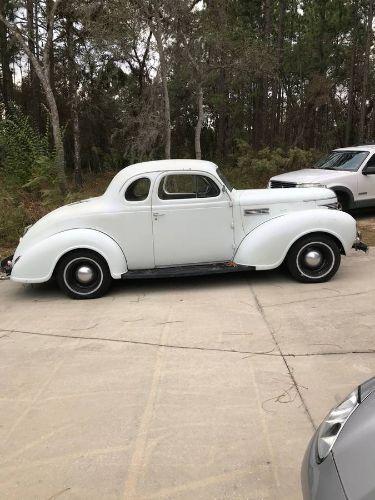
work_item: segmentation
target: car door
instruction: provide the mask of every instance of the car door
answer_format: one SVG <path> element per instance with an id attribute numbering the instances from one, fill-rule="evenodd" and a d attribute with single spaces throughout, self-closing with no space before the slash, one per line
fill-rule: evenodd
<path id="1" fill-rule="evenodd" d="M 119 198 L 119 203 L 114 203 L 114 210 L 98 216 L 97 220 L 100 226 L 119 244 L 123 251 L 126 258 L 128 269 L 132 270 L 149 269 L 154 267 L 153 232 L 151 211 L 153 187 L 157 174 L 151 173 L 146 173 L 129 178 L 118 194 Z"/>
<path id="2" fill-rule="evenodd" d="M 195 264 L 215 262 L 223 262 L 232 259 L 234 251 L 234 239 L 232 203 L 227 191 L 222 189 L 222 185 L 205 173 L 193 172 L 165 172 L 159 176 L 155 184 L 152 203 L 152 211 L 154 242 L 155 267 Z"/>
<path id="3" fill-rule="evenodd" d="M 363 204 L 375 204 L 375 153 L 368 159 L 361 172 L 358 173 L 358 200 L 359 202 L 363 201 Z"/>

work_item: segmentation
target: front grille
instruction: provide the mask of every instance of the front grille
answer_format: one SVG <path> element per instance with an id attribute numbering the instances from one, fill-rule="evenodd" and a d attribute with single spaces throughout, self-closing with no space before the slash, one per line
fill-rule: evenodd
<path id="1" fill-rule="evenodd" d="M 271 188 L 292 188 L 296 187 L 297 184 L 292 182 L 287 182 L 271 180 L 270 185 Z"/>

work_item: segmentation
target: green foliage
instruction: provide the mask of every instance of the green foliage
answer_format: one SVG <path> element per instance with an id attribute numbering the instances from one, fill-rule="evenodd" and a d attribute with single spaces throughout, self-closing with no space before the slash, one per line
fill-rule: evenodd
<path id="1" fill-rule="evenodd" d="M 23 206 L 19 202 L 17 196 L 11 195 L 7 192 L 6 188 L 3 184 L 0 188 L 0 245 L 3 247 L 9 247 L 16 242 L 19 237 L 23 227 L 27 226 L 26 217 L 26 213 Z"/>
<path id="2" fill-rule="evenodd" d="M 49 151 L 48 138 L 41 135 L 33 129 L 29 117 L 22 113 L 19 108 L 13 106 L 11 113 L 4 119 L 0 121 L 0 171 L 2 178 L 9 184 L 16 185 L 21 185 L 30 181 L 37 164 L 41 158 L 48 158 L 51 167 L 53 163 L 53 159 Z"/>
<path id="3" fill-rule="evenodd" d="M 56 204 L 60 204 L 64 201 L 59 190 L 58 185 L 57 177 L 55 174 L 55 170 L 50 157 L 42 155 L 36 158 L 30 172 L 30 180 L 22 186 L 22 187 L 40 195 L 43 203 L 47 206 L 55 206 Z"/>
<path id="4" fill-rule="evenodd" d="M 311 167 L 314 162 L 320 157 L 320 153 L 313 150 L 304 150 L 297 148 L 290 148 L 289 150 L 264 148 L 256 152 L 244 141 L 237 139 L 236 144 L 236 156 L 235 154 L 236 166 L 233 168 L 226 169 L 227 176 L 236 187 L 241 188 L 259 188 L 266 187 L 269 178 L 275 175 L 294 170 Z"/>
<path id="5" fill-rule="evenodd" d="M 33 129 L 29 119 L 14 105 L 9 115 L 0 122 L 0 174 L 2 181 L 0 188 L 0 246 L 5 247 L 15 245 L 25 226 L 34 222 L 47 211 L 64 202 L 61 198 L 57 184 L 57 176 L 55 175 L 54 156 L 50 151 L 47 136 L 41 135 Z"/>

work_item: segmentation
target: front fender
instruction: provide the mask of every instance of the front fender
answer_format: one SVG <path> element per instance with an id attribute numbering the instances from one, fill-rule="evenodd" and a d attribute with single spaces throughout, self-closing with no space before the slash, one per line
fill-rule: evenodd
<path id="1" fill-rule="evenodd" d="M 103 256 L 107 262 L 112 276 L 115 280 L 121 278 L 121 275 L 127 271 L 127 266 L 125 257 L 119 245 L 109 236 L 99 231 L 91 229 L 73 229 L 57 233 L 44 239 L 29 247 L 23 247 L 20 252 L 16 250 L 13 262 L 13 266 L 11 274 L 11 280 L 26 283 L 39 283 L 47 281 L 51 278 L 56 265 L 60 258 L 65 254 L 70 251 L 78 249 L 87 249 L 92 250 Z"/>
<path id="2" fill-rule="evenodd" d="M 313 233 L 325 233 L 333 236 L 340 241 L 346 253 L 351 249 L 356 237 L 356 222 L 349 214 L 339 211 L 324 208 L 292 212 L 267 221 L 258 226 L 245 237 L 240 244 L 234 257 L 234 262 L 239 265 L 254 266 L 259 270 L 273 269 L 281 265 L 292 245 L 303 236 Z"/>
<path id="3" fill-rule="evenodd" d="M 335 192 L 336 196 L 339 192 L 344 193 L 348 196 L 349 202 L 350 207 L 353 207 L 355 202 L 354 201 L 354 196 L 352 191 L 348 188 L 344 186 L 336 185 L 329 186 L 329 190 L 330 189 Z"/>

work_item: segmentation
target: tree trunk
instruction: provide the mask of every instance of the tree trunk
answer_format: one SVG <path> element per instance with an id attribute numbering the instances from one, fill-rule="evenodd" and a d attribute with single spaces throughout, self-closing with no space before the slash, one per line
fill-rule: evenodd
<path id="1" fill-rule="evenodd" d="M 273 140 L 279 139 L 279 135 L 281 123 L 282 95 L 282 88 L 281 84 L 282 80 L 282 72 L 284 52 L 284 36 L 285 26 L 286 4 L 286 0 L 280 0 L 279 7 L 279 15 L 277 41 L 276 55 L 277 57 L 277 77 L 274 79 L 272 95 L 272 119 L 274 124 L 273 127 Z"/>
<path id="2" fill-rule="evenodd" d="M 217 158 L 221 160 L 225 158 L 227 147 L 228 115 L 228 101 L 227 78 L 225 68 L 221 67 L 219 71 L 217 86 L 218 104 L 218 115 L 216 127 L 216 134 L 217 138 L 216 153 Z"/>
<path id="3" fill-rule="evenodd" d="M 260 144 L 263 146 L 269 139 L 269 102 L 268 93 L 269 81 L 266 75 L 262 79 L 260 87 L 261 97 L 261 102 L 260 117 L 261 121 L 260 134 Z M 272 9 L 272 0 L 264 0 L 264 38 L 267 48 L 271 49 L 271 44 L 272 14 L 271 7 Z"/>
<path id="4" fill-rule="evenodd" d="M 63 0 L 55 0 L 49 12 L 47 26 L 47 39 L 43 59 L 43 65 L 30 50 L 29 46 L 19 29 L 13 24 L 6 19 L 0 10 L 0 22 L 5 25 L 15 38 L 33 64 L 35 72 L 39 79 L 45 93 L 50 113 L 56 157 L 56 171 L 59 188 L 62 195 L 65 195 L 67 191 L 67 186 L 65 170 L 65 160 L 64 147 L 60 124 L 59 114 L 53 90 L 51 86 L 50 75 L 49 55 L 52 50 L 54 16 L 57 8 Z"/>
<path id="5" fill-rule="evenodd" d="M 355 33 L 353 33 L 353 42 L 351 54 L 350 69 L 350 79 L 348 91 L 348 107 L 346 124 L 345 135 L 345 145 L 348 146 L 352 143 L 352 129 L 354 112 L 355 100 L 355 87 L 356 65 L 357 43 L 357 38 Z"/>
<path id="6" fill-rule="evenodd" d="M 55 93 L 55 73 L 54 68 L 55 64 L 54 55 L 54 50 L 52 40 L 51 43 L 49 47 L 48 48 L 48 68 L 50 85 L 54 93 Z M 51 30 L 51 26 L 49 24 L 50 15 L 53 8 L 54 4 L 57 0 L 46 0 L 47 25 L 47 30 Z M 52 22 L 54 21 L 52 18 Z"/>
<path id="7" fill-rule="evenodd" d="M 196 159 L 200 160 L 202 158 L 201 151 L 201 133 L 204 119 L 203 98 L 203 90 L 201 82 L 198 87 L 198 97 L 197 101 L 198 109 L 198 118 L 197 123 L 195 129 L 195 149 Z"/>
<path id="8" fill-rule="evenodd" d="M 65 159 L 63 139 L 61 131 L 59 114 L 55 98 L 51 86 L 45 77 L 42 83 L 50 112 L 52 129 L 56 156 L 56 170 L 59 187 L 61 194 L 65 195 L 67 191 L 67 186 L 65 170 Z"/>
<path id="9" fill-rule="evenodd" d="M 74 95 L 72 106 L 73 129 L 74 147 L 74 183 L 77 188 L 83 188 L 83 182 L 81 166 L 80 138 L 79 116 L 78 109 L 78 101 L 77 94 Z"/>
<path id="10" fill-rule="evenodd" d="M 29 73 L 30 87 L 31 95 L 30 110 L 33 121 L 37 129 L 40 130 L 40 124 L 41 120 L 40 113 L 40 91 L 39 82 L 32 63 L 29 58 Z M 26 5 L 27 19 L 27 23 L 28 45 L 31 53 L 36 55 L 36 44 L 35 37 L 36 32 L 35 28 L 34 15 L 35 10 L 34 7 L 34 0 L 27 0 Z"/>
<path id="11" fill-rule="evenodd" d="M 72 29 L 73 31 L 73 21 L 70 15 L 66 14 L 66 37 L 68 61 L 69 87 L 71 110 L 71 115 L 73 136 L 74 158 L 74 181 L 75 187 L 79 189 L 83 187 L 83 183 L 81 165 L 81 156 L 79 116 L 78 103 L 77 76 L 77 67 L 75 59 L 74 43 Z"/>
<path id="12" fill-rule="evenodd" d="M 363 79 L 361 102 L 360 114 L 359 131 L 359 137 L 360 141 L 364 141 L 366 139 L 365 134 L 366 110 L 366 105 L 368 88 L 369 68 L 370 57 L 370 53 L 373 37 L 373 32 L 372 28 L 374 0 L 369 0 L 368 7 L 367 33 L 366 37 L 365 54 L 364 58 Z"/>
<path id="13" fill-rule="evenodd" d="M 9 50 L 7 36 L 7 30 L 6 26 L 2 23 L 0 23 L 0 55 L 1 59 L 2 79 L 2 93 L 5 110 L 8 111 L 10 102 L 13 98 L 13 87 L 12 74 L 10 68 L 10 63 Z M 0 13 L 4 18 L 6 15 L 5 8 L 5 4 L 4 0 L 0 0 Z"/>
<path id="14" fill-rule="evenodd" d="M 170 160 L 171 156 L 171 127 L 170 104 L 167 75 L 167 69 L 164 48 L 162 38 L 162 33 L 160 24 L 160 20 L 157 18 L 153 27 L 153 33 L 156 40 L 160 63 L 160 68 L 162 84 L 164 99 L 164 117 L 165 139 L 165 158 Z"/>

